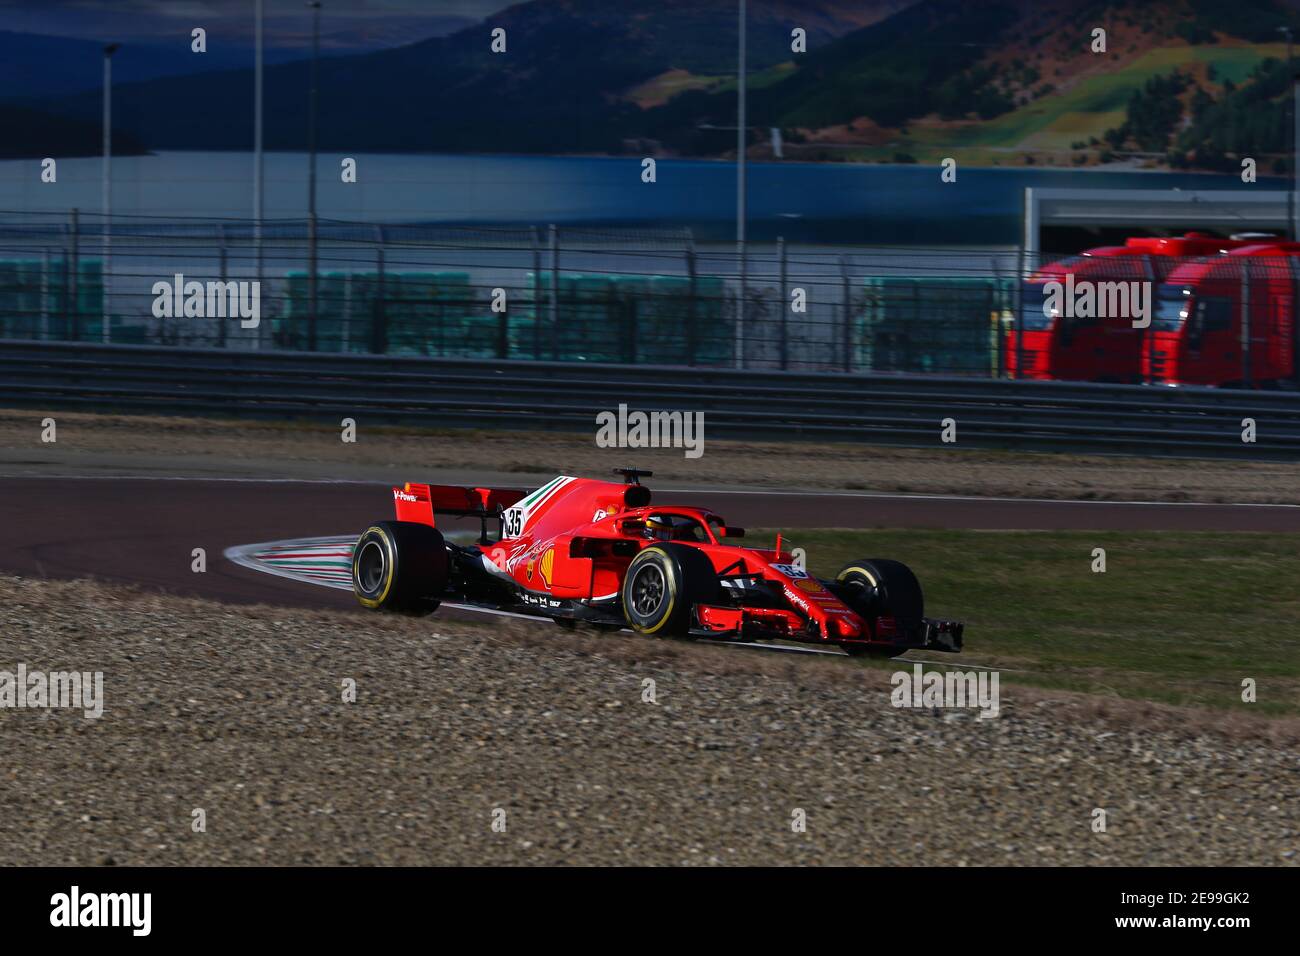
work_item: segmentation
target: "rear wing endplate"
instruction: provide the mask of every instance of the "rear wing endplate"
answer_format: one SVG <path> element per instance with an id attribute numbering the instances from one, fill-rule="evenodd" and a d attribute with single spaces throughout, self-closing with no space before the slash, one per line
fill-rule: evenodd
<path id="1" fill-rule="evenodd" d="M 476 488 L 425 484 L 408 482 L 401 488 L 393 487 L 393 493 L 397 520 L 420 523 L 435 526 L 435 514 L 485 518 L 495 516 L 519 501 L 528 493 L 524 490 Z"/>

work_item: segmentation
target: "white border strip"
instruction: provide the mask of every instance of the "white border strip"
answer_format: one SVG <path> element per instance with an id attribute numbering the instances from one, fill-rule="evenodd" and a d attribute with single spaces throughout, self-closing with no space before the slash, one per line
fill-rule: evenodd
<path id="1" fill-rule="evenodd" d="M 302 572 L 269 565 L 254 558 L 255 553 L 272 549 L 293 547 L 297 548 L 345 544 L 350 547 L 356 542 L 358 536 L 327 536 L 312 538 L 297 538 L 233 546 L 223 550 L 223 557 L 238 565 L 251 570 L 284 578 L 305 584 L 352 592 L 353 588 L 351 580 L 341 581 L 306 575 Z M 448 602 L 441 606 L 495 616 L 516 618 L 533 621 L 545 620 L 537 616 Z"/>
<path id="2" fill-rule="evenodd" d="M 353 590 L 351 581 L 334 581 L 308 575 L 298 570 L 284 568 L 256 560 L 253 555 L 260 552 L 280 548 L 303 548 L 346 545 L 350 548 L 357 541 L 356 536 L 331 536 L 326 537 L 287 539 L 276 541 L 233 546 L 223 550 L 223 557 L 240 566 L 256 571 L 308 584 L 349 591 Z"/>
<path id="3" fill-rule="evenodd" d="M 1183 508 L 1206 507 L 1229 508 L 1300 509 L 1300 504 L 1257 502 L 1214 502 L 1196 501 L 1182 502 L 1127 500 L 1011 497 L 819 490 L 703 489 L 660 487 L 655 490 L 663 494 L 682 494 L 820 498 L 849 498 L 932 501 L 1017 503 L 1099 506 L 1129 506 Z M 0 480 L 17 479 L 145 481 L 216 482 L 255 484 L 302 484 L 384 486 L 394 483 L 377 480 L 175 476 L 111 475 L 54 475 L 42 473 L 0 474 Z"/>
<path id="4" fill-rule="evenodd" d="M 1013 497 L 944 495 L 866 492 L 734 490 L 700 489 L 667 489 L 666 492 L 686 494 L 754 496 L 855 498 L 897 500 L 1015 503 L 1098 506 L 1102 505 L 1180 507 L 1261 508 L 1300 509 L 1300 504 L 1252 502 L 1181 502 L 1093 499 L 1061 499 Z"/>

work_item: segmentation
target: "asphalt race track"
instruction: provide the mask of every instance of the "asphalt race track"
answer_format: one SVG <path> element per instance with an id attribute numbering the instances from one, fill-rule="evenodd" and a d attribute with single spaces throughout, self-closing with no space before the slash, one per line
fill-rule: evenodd
<path id="1" fill-rule="evenodd" d="M 33 577 L 94 578 L 231 602 L 355 608 L 347 592 L 307 586 L 238 567 L 221 556 L 226 547 L 281 539 L 358 533 L 371 521 L 392 516 L 389 486 L 373 483 L 96 477 L 92 478 L 0 478 L 0 571 Z M 656 501 L 700 504 L 718 511 L 732 524 L 763 528 L 836 527 L 844 528 L 907 527 L 986 529 L 1278 531 L 1300 531 L 1300 506 L 1277 505 L 1160 504 L 820 493 L 659 491 Z M 205 548 L 208 568 L 202 575 L 191 570 L 192 550 Z"/>

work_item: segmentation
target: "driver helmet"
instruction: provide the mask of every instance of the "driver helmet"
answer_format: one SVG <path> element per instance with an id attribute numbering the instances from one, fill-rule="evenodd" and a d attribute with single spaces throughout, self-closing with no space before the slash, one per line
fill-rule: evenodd
<path id="1" fill-rule="evenodd" d="M 663 541 L 672 540 L 672 523 L 665 515 L 653 514 L 646 518 L 645 524 L 647 537 Z"/>

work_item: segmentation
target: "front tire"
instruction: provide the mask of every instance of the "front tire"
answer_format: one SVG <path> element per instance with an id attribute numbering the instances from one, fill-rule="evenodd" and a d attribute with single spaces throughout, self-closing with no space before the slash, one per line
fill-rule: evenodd
<path id="1" fill-rule="evenodd" d="M 718 600 L 720 587 L 713 564 L 703 552 L 690 546 L 667 543 L 647 547 L 638 553 L 629 566 L 625 575 L 620 597 L 625 617 L 632 629 L 641 634 L 661 636 L 687 636 L 693 624 L 693 608 L 696 603 L 710 603 Z"/>
<path id="2" fill-rule="evenodd" d="M 448 579 L 448 556 L 443 536 L 436 528 L 413 522 L 384 521 L 375 523 L 361 535 L 353 551 L 352 562 L 353 588 L 359 602 L 369 609 L 417 616 L 431 613 L 438 607 Z"/>
<path id="3" fill-rule="evenodd" d="M 883 616 L 895 618 L 902 633 L 912 633 L 923 627 L 924 601 L 921 585 L 909 567 L 901 562 L 885 559 L 858 559 L 844 566 L 836 577 L 835 593 L 845 604 L 874 627 L 875 619 Z M 846 644 L 841 646 L 849 655 L 856 656 L 882 654 L 879 649 Z"/>

